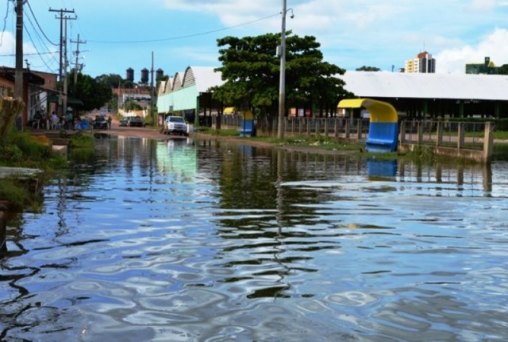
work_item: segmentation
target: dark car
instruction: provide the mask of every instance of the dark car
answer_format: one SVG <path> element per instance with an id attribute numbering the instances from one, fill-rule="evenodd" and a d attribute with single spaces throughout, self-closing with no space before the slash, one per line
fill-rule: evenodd
<path id="1" fill-rule="evenodd" d="M 119 122 L 119 126 L 124 127 L 128 126 L 128 122 L 130 121 L 126 118 L 122 118 Z"/>
<path id="2" fill-rule="evenodd" d="M 109 125 L 107 119 L 103 116 L 96 116 L 95 120 L 93 122 L 93 128 L 96 129 L 108 129 Z"/>
<path id="3" fill-rule="evenodd" d="M 133 127 L 143 127 L 144 125 L 143 119 L 141 117 L 137 116 L 129 118 L 128 125 L 128 126 Z"/>

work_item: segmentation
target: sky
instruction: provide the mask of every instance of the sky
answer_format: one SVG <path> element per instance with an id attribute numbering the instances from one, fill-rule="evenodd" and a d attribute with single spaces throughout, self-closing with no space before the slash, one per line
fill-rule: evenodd
<path id="1" fill-rule="evenodd" d="M 58 73 L 59 58 L 58 47 L 60 27 L 59 13 L 49 11 L 63 9 L 75 11 L 64 15 L 74 18 L 67 20 L 68 58 L 71 65 L 75 66 L 78 35 L 80 41 L 77 62 L 83 65 L 82 72 L 93 77 L 105 74 L 118 74 L 125 78 L 127 68 L 134 69 L 135 82 L 140 80 L 142 68 L 151 69 L 153 56 L 154 69 L 162 69 L 167 76 L 182 72 L 189 66 L 219 67 L 217 39 L 227 36 L 242 37 L 281 32 L 283 0 L 33 0 L 28 0 L 24 6 L 24 58 L 32 70 Z M 486 55 L 498 66 L 508 63 L 508 0 L 287 0 L 286 28 L 299 36 L 312 35 L 319 42 L 326 62 L 333 63 L 346 70 L 354 70 L 362 66 L 373 66 L 385 71 L 397 71 L 404 66 L 406 60 L 413 58 L 421 51 L 428 51 L 436 60 L 436 73 L 465 73 L 465 63 L 482 63 Z M 15 67 L 15 21 L 14 0 L 0 0 L 0 65 Z"/>

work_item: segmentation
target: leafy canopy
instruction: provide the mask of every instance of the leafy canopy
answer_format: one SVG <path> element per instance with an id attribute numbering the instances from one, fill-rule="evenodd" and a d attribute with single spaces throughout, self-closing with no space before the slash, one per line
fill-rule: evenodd
<path id="1" fill-rule="evenodd" d="M 79 100 L 84 104 L 77 106 L 79 109 L 87 111 L 101 108 L 103 106 L 111 99 L 112 95 L 110 80 L 109 78 L 99 77 L 95 79 L 88 75 L 77 73 L 77 83 L 74 83 L 74 78 L 71 74 L 67 75 L 69 79 L 68 96 Z"/>
<path id="2" fill-rule="evenodd" d="M 280 35 L 270 33 L 258 36 L 238 38 L 230 36 L 218 39 L 219 53 L 219 60 L 223 64 L 217 70 L 222 72 L 222 77 L 225 83 L 221 86 L 214 89 L 214 98 L 228 105 L 232 105 L 244 108 L 258 109 L 258 112 L 273 115 L 277 112 L 279 91 L 280 60 L 276 53 L 277 47 L 280 43 Z M 318 106 L 322 108 L 334 108 L 339 97 L 344 94 L 343 81 L 334 76 L 343 74 L 344 70 L 335 65 L 323 61 L 323 55 L 319 49 L 320 45 L 313 36 L 299 37 L 288 32 L 286 40 L 286 107 Z"/>

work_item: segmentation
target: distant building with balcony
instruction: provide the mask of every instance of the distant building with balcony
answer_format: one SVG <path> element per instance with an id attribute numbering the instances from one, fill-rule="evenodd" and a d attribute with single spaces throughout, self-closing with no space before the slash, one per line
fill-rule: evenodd
<path id="1" fill-rule="evenodd" d="M 436 62 L 434 58 L 427 51 L 423 51 L 418 54 L 416 58 L 407 60 L 405 64 L 405 73 L 435 73 L 435 68 Z"/>

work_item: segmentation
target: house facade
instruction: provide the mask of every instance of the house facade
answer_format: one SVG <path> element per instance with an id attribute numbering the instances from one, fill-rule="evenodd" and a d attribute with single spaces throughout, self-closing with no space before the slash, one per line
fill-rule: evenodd
<path id="1" fill-rule="evenodd" d="M 26 126 L 38 111 L 43 115 L 47 115 L 56 109 L 56 103 L 50 99 L 52 95 L 57 93 L 57 74 L 26 70 L 25 68 L 23 80 L 23 88 L 22 99 L 25 104 L 21 117 L 21 125 Z M 0 67 L 0 96 L 13 96 L 15 84 L 15 69 L 8 67 Z"/>

